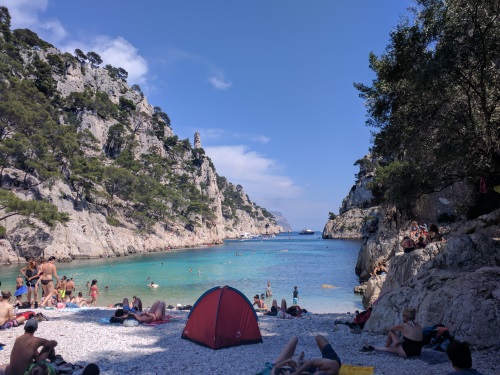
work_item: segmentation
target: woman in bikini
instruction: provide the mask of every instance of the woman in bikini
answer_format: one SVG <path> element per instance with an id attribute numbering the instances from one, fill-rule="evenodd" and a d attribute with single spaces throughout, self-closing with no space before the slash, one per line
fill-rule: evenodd
<path id="1" fill-rule="evenodd" d="M 97 301 L 97 296 L 100 294 L 97 285 L 97 280 L 95 279 L 93 279 L 91 285 L 89 289 L 89 294 L 91 297 L 92 298 L 90 302 L 94 307 L 96 307 Z"/>
<path id="2" fill-rule="evenodd" d="M 148 312 L 144 312 L 136 314 L 130 312 L 127 316 L 127 318 L 133 318 L 137 320 L 142 323 L 150 323 L 156 321 L 163 321 L 165 318 L 166 304 L 162 301 L 155 301 L 151 307 Z"/>
<path id="3" fill-rule="evenodd" d="M 47 303 L 53 294 L 54 288 L 54 284 L 52 276 L 56 278 L 58 284 L 60 280 L 57 274 L 57 270 L 54 264 L 55 258 L 56 257 L 52 256 L 46 261 L 42 258 L 42 263 L 39 268 L 38 276 L 40 277 L 40 283 L 41 281 L 44 297 L 44 299 L 41 305 L 43 307 L 47 306 Z"/>
<path id="4" fill-rule="evenodd" d="M 361 351 L 370 351 L 374 350 L 390 352 L 397 354 L 403 357 L 411 357 L 420 355 L 423 344 L 423 329 L 419 324 L 415 322 L 416 313 L 415 309 L 408 308 L 403 310 L 402 315 L 403 319 L 403 323 L 389 328 L 388 336 L 384 347 L 372 346 L 365 346 Z M 402 337 L 401 339 L 396 332 L 400 332 Z"/>

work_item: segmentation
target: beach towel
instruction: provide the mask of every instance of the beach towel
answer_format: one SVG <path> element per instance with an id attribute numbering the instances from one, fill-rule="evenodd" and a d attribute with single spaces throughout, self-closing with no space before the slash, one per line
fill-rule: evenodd
<path id="1" fill-rule="evenodd" d="M 368 366 L 359 366 L 346 364 L 342 364 L 340 370 L 339 375 L 373 375 L 374 367 Z M 264 368 L 259 372 L 255 375 L 270 375 L 273 366 L 273 362 L 266 362 Z"/>
<path id="2" fill-rule="evenodd" d="M 373 375 L 374 373 L 374 367 L 370 366 L 361 366 L 345 364 L 342 364 L 341 369 L 340 367 L 339 375 Z"/>

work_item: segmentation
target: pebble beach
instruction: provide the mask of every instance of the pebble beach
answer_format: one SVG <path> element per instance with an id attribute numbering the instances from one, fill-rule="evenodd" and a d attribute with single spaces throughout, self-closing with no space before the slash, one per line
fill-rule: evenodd
<path id="1" fill-rule="evenodd" d="M 375 352 L 363 353 L 359 351 L 364 344 L 383 345 L 385 338 L 382 334 L 352 333 L 348 326 L 341 324 L 335 326 L 334 321 L 352 321 L 354 314 L 311 314 L 300 318 L 286 319 L 258 314 L 263 343 L 214 350 L 180 338 L 187 321 L 188 311 L 167 310 L 167 315 L 171 317 L 169 323 L 153 326 L 140 325 L 136 327 L 126 327 L 120 324 L 111 324 L 104 321 L 115 313 L 113 308 L 84 308 L 67 310 L 33 310 L 42 313 L 50 320 L 40 322 L 36 336 L 57 340 L 56 354 L 61 354 L 66 362 L 83 366 L 92 362 L 98 365 L 102 374 L 257 374 L 265 368 L 266 363 L 274 360 L 291 337 L 295 335 L 299 338 L 296 355 L 304 350 L 306 359 L 320 356 L 314 339 L 317 334 L 323 335 L 329 340 L 344 364 L 363 366 L 373 366 L 373 375 L 406 374 L 425 375 L 446 374 L 453 370 L 445 353 L 424 349 L 421 358 L 407 359 L 385 353 Z M 473 351 L 473 363 L 475 368 L 485 374 L 500 374 L 499 351 Z M 10 352 L 16 338 L 24 332 L 21 326 L 0 332 L 0 341 L 5 345 L 0 352 L 0 364 L 9 363 Z M 76 369 L 73 373 L 77 375 L 83 371 Z"/>

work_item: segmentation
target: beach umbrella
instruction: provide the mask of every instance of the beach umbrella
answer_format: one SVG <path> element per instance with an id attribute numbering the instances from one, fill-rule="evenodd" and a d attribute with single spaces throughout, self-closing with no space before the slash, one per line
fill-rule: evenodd
<path id="1" fill-rule="evenodd" d="M 28 290 L 26 286 L 24 284 L 23 286 L 16 290 L 16 292 L 14 294 L 15 298 L 16 297 L 23 294 L 28 292 Z"/>

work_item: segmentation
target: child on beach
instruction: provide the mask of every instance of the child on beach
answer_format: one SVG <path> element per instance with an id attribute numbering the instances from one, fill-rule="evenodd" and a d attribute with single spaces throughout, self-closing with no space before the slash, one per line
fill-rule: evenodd
<path id="1" fill-rule="evenodd" d="M 89 294 L 91 297 L 92 298 L 90 302 L 95 308 L 97 304 L 97 296 L 100 294 L 97 285 L 97 280 L 95 279 L 93 279 L 91 285 L 89 289 Z"/>

